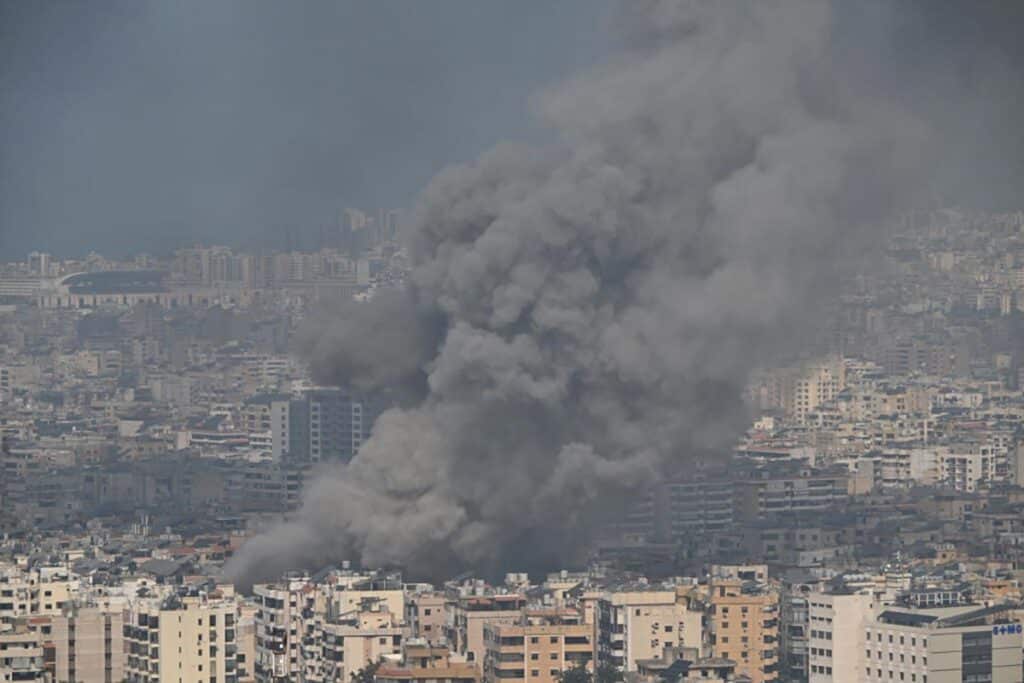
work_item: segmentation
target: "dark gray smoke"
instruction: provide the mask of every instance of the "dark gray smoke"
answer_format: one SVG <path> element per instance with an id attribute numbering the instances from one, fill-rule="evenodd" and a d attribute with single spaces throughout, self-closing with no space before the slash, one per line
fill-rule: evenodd
<path id="1" fill-rule="evenodd" d="M 879 234 L 878 226 L 915 187 L 926 134 L 914 120 L 863 89 L 836 59 L 832 8 L 821 0 L 697 1 L 628 1 L 623 8 L 626 50 L 604 65 L 537 98 L 540 115 L 560 133 L 561 146 L 541 150 L 502 144 L 471 164 L 445 170 L 428 186 L 418 205 L 409 306 L 434 316 L 394 316 L 394 303 L 364 308 L 372 334 L 398 341 L 406 334 L 431 344 L 374 355 L 369 338 L 348 332 L 344 320 L 316 327 L 323 340 L 309 348 L 320 376 L 373 389 L 422 369 L 429 389 L 419 405 L 386 413 L 352 464 L 314 483 L 296 520 L 246 544 L 230 569 L 245 581 L 269 577 L 291 566 L 357 558 L 370 565 L 401 563 L 425 573 L 488 565 L 570 560 L 584 546 L 597 513 L 661 476 L 676 474 L 696 457 L 726 455 L 746 421 L 740 394 L 752 367 L 797 341 L 820 301 L 834 288 L 843 256 Z M 434 321 L 430 330 L 409 332 L 409 319 Z"/>

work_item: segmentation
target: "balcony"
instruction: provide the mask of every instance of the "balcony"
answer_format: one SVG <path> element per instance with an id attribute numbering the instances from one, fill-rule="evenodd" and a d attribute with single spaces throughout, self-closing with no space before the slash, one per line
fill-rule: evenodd
<path id="1" fill-rule="evenodd" d="M 495 657 L 495 661 L 500 663 L 513 662 L 520 663 L 524 661 L 524 656 L 522 652 L 503 652 L 497 654 Z"/>

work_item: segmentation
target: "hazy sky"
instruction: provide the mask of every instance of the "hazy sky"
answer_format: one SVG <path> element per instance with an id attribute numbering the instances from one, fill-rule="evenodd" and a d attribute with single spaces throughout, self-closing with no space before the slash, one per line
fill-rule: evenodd
<path id="1" fill-rule="evenodd" d="M 89 0 L 0 0 L 0 261 L 20 257 L 33 248 L 71 255 L 93 249 L 112 254 L 165 249 L 198 240 L 251 246 L 284 244 L 284 230 L 305 234 L 306 244 L 345 207 L 408 206 L 436 171 L 449 163 L 470 160 L 499 140 L 533 140 L 544 134 L 530 114 L 530 94 L 594 63 L 613 44 L 612 0 Z M 841 56 L 864 65 L 865 77 L 878 79 L 877 90 L 899 100 L 938 131 L 942 161 L 935 164 L 936 183 L 945 201 L 1003 208 L 1024 207 L 1024 41 L 1019 39 L 1024 3 L 1011 0 L 836 0 Z"/>
<path id="2" fill-rule="evenodd" d="M 93 249 L 117 255 L 141 249 L 160 250 L 198 239 L 239 244 L 280 244 L 283 229 L 298 228 L 310 235 L 334 220 L 342 207 L 408 206 L 432 175 L 447 163 L 468 160 L 500 139 L 528 139 L 540 134 L 529 114 L 529 93 L 591 63 L 607 47 L 607 0 L 508 1 L 496 0 L 332 0 L 300 2 L 269 0 L 99 0 L 88 2 L 0 0 L 0 260 L 19 258 L 33 248 L 71 255 Z"/>

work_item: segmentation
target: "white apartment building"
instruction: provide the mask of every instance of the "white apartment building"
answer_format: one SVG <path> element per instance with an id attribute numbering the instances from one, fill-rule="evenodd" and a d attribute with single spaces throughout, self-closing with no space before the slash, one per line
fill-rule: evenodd
<path id="1" fill-rule="evenodd" d="M 872 620 L 872 595 L 866 592 L 834 593 L 812 592 L 807 595 L 808 621 L 808 683 L 861 683 L 865 625 Z"/>
<path id="2" fill-rule="evenodd" d="M 684 589 L 656 590 L 624 590 L 612 592 L 599 601 L 596 610 L 599 630 L 604 632 L 598 641 L 608 644 L 609 650 L 605 654 L 614 665 L 627 672 L 637 671 L 637 660 L 655 659 L 661 657 L 666 648 L 681 647 L 695 648 L 700 653 L 704 648 L 701 610 L 691 608 Z"/>

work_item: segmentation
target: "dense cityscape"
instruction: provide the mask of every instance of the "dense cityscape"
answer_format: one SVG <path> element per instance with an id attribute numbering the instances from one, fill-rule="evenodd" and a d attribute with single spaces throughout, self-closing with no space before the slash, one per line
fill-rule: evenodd
<path id="1" fill-rule="evenodd" d="M 0 683 L 1024 683 L 1024 40 L 1024 1 L 1000 0 L 371 0 L 0 0 Z"/>
<path id="2" fill-rule="evenodd" d="M 84 680 L 335 681 L 364 675 L 378 681 L 556 681 L 575 671 L 598 680 L 681 681 L 891 681 L 1003 680 L 998 671 L 1024 671 L 1024 568 L 1024 346 L 1024 214 L 985 214 L 947 209 L 908 213 L 884 250 L 885 267 L 851 277 L 841 298 L 791 363 L 758 371 L 745 392 L 752 423 L 732 453 L 691 463 L 690 472 L 639 492 L 594 541 L 587 563 L 539 577 L 505 566 L 504 577 L 471 573 L 425 583 L 416 567 L 327 566 L 288 573 L 269 583 L 237 588 L 223 573 L 224 564 L 248 538 L 300 507 L 304 488 L 321 466 L 353 459 L 391 398 L 312 382 L 307 365 L 290 351 L 296 330 L 325 302 L 345 297 L 360 305 L 406 285 L 407 255 L 399 245 L 401 213 L 349 211 L 316 252 L 243 252 L 204 246 L 117 261 L 95 254 L 71 261 L 38 252 L 0 269 L 0 398 L 3 445 L 0 511 L 0 668 L 6 680 Z M 994 678 L 965 678 L 982 667 Z"/>

